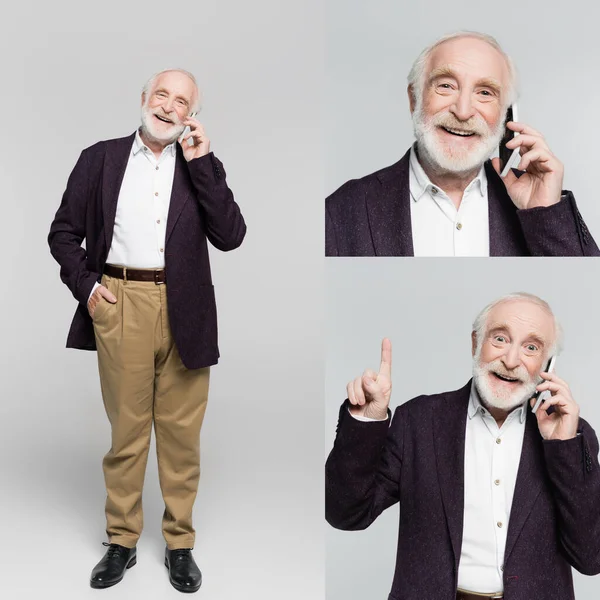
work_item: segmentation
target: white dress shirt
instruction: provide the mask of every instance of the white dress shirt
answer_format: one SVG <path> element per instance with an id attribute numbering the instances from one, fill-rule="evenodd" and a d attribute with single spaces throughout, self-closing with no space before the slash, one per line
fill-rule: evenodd
<path id="1" fill-rule="evenodd" d="M 410 152 L 409 184 L 411 197 L 410 204 L 414 256 L 440 257 L 445 256 L 489 256 L 489 227 L 487 179 L 483 165 L 477 177 L 466 187 L 458 211 L 452 201 L 441 188 L 431 182 L 419 162 L 414 145 Z"/>
<path id="2" fill-rule="evenodd" d="M 458 588 L 484 593 L 503 591 L 502 573 L 508 526 L 525 430 L 526 412 L 526 403 L 511 412 L 500 428 L 493 417 L 481 404 L 474 384 L 471 390 L 466 425 L 464 478 L 465 482 L 463 536 L 458 575 Z"/>
<path id="3" fill-rule="evenodd" d="M 458 588 L 479 593 L 490 593 L 503 591 L 502 574 L 507 531 L 525 430 L 526 403 L 511 412 L 500 428 L 487 409 L 482 406 L 474 385 L 472 385 L 468 407 L 465 440 L 463 537 L 458 573 Z M 351 415 L 361 421 L 377 421 L 371 418 Z"/>
<path id="4" fill-rule="evenodd" d="M 136 133 L 119 193 L 111 246 L 107 258 L 107 263 L 134 268 L 149 268 L 160 269 L 165 267 L 164 254 L 167 218 L 173 182 L 176 157 L 175 142 L 165 147 L 158 160 L 143 142 L 138 131 Z M 96 283 L 90 296 L 100 284 Z"/>

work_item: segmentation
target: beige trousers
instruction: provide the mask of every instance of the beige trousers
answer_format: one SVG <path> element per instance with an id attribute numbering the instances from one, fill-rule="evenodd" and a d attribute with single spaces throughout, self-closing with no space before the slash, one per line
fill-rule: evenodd
<path id="1" fill-rule="evenodd" d="M 209 368 L 188 370 L 183 365 L 171 334 L 167 311 L 166 285 L 149 282 L 124 281 L 104 275 L 101 282 L 118 298 L 115 305 L 103 299 L 96 307 L 93 320 L 98 353 L 99 373 L 104 404 L 111 427 L 112 446 L 102 462 L 107 493 L 106 508 L 107 532 L 110 542 L 129 547 L 135 546 L 143 527 L 142 492 L 153 422 L 155 430 L 159 478 L 165 507 L 162 523 L 163 534 L 169 549 L 194 547 L 195 531 L 192 525 L 192 509 L 196 496 L 200 473 L 200 431 L 206 408 L 209 383 Z"/>

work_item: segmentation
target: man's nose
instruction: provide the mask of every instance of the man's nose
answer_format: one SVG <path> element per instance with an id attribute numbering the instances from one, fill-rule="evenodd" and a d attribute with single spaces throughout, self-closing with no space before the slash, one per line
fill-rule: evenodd
<path id="1" fill-rule="evenodd" d="M 456 98 L 456 102 L 451 105 L 450 111 L 459 121 L 466 121 L 475 115 L 475 110 L 472 101 L 471 92 L 461 90 L 458 97 Z"/>
<path id="2" fill-rule="evenodd" d="M 172 112 L 173 108 L 173 100 L 170 98 L 168 98 L 163 104 L 163 110 L 167 113 L 168 113 Z"/>
<path id="3" fill-rule="evenodd" d="M 501 360 L 507 369 L 510 370 L 514 369 L 520 366 L 521 362 L 518 348 L 514 346 L 511 346 L 504 355 Z"/>

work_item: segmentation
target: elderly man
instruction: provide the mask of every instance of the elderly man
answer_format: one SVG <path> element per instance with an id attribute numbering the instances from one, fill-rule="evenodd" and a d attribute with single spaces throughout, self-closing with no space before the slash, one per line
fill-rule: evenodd
<path id="1" fill-rule="evenodd" d="M 326 513 L 328 522 L 338 529 L 355 530 L 367 528 L 383 510 L 400 501 L 400 522 L 396 569 L 390 599 L 480 600 L 486 598 L 564 600 L 574 598 L 571 565 L 584 574 L 600 574 L 600 468 L 598 462 L 598 440 L 591 426 L 579 417 L 579 409 L 564 379 L 544 370 L 549 357 L 558 352 L 560 330 L 548 304 L 535 296 L 521 293 L 505 296 L 488 305 L 475 320 L 472 336 L 473 379 L 460 390 L 428 396 L 420 396 L 398 407 L 390 424 L 388 407 L 391 393 L 391 344 L 384 339 L 379 372 L 368 371 L 347 385 L 348 398 L 340 410 L 337 436 L 326 466 Z M 550 392 L 535 414 L 531 411 L 536 390 Z"/>
<path id="2" fill-rule="evenodd" d="M 507 110 L 517 96 L 515 71 L 511 61 L 492 37 L 478 33 L 462 32 L 444 37 L 423 51 L 414 64 L 409 75 L 408 93 L 416 142 L 399 162 L 360 179 L 347 182 L 326 200 L 326 255 L 331 256 L 594 256 L 600 253 L 578 210 L 572 192 L 562 191 L 563 165 L 552 153 L 542 135 L 526 124 L 509 121 L 506 126 L 519 135 L 505 145 L 510 150 L 519 149 L 521 159 L 517 169 L 500 178 L 499 159 L 487 160 L 499 147 L 504 133 Z"/>
<path id="3" fill-rule="evenodd" d="M 69 179 L 49 235 L 50 250 L 60 266 L 61 277 L 79 303 L 66 346 L 97 351 L 102 395 L 112 431 L 112 446 L 102 462 L 107 492 L 106 508 L 108 551 L 92 572 L 91 587 L 105 588 L 120 582 L 126 570 L 136 563 L 136 544 L 142 530 L 142 490 L 152 428 L 154 422 L 160 483 L 165 506 L 162 527 L 166 542 L 165 561 L 173 587 L 191 593 L 201 586 L 201 574 L 191 554 L 196 539 L 191 516 L 199 479 L 199 437 L 207 401 L 210 366 L 218 362 L 216 309 L 206 240 L 224 252 L 240 246 L 247 227 L 226 181 L 223 166 L 210 150 L 210 142 L 200 122 L 193 118 L 200 105 L 199 91 L 193 76 L 185 70 L 173 69 L 160 72 L 149 80 L 141 94 L 141 127 L 129 137 L 100 142 L 83 151 Z"/>

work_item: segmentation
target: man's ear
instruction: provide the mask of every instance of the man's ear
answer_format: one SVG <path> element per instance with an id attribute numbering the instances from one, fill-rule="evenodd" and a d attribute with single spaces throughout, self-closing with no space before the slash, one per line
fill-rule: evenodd
<path id="1" fill-rule="evenodd" d="M 142 92 L 141 97 L 141 106 L 144 106 L 146 98 L 145 93 L 146 92 Z"/>
<path id="2" fill-rule="evenodd" d="M 416 104 L 415 91 L 412 84 L 408 84 L 407 90 L 409 101 L 409 105 L 411 114 L 414 112 Z"/>
<path id="3" fill-rule="evenodd" d="M 472 356 L 475 356 L 476 351 L 477 347 L 477 336 L 475 331 L 472 331 L 471 337 L 472 339 Z"/>

